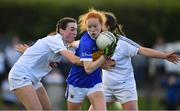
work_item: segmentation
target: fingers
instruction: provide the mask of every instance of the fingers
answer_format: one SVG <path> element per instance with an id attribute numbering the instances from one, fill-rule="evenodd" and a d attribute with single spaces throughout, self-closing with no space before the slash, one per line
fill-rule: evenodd
<path id="1" fill-rule="evenodd" d="M 20 45 L 16 45 L 15 48 L 18 52 L 19 51 L 23 45 L 24 44 L 18 44 Z"/>
<path id="2" fill-rule="evenodd" d="M 60 63 L 56 62 L 51 62 L 49 65 L 52 67 L 50 68 L 54 68 L 58 67 L 58 64 Z"/>
<path id="3" fill-rule="evenodd" d="M 15 48 L 18 52 L 23 53 L 24 53 L 24 52 L 29 46 L 26 44 L 19 44 L 15 46 Z"/>
<path id="4" fill-rule="evenodd" d="M 108 66 L 112 68 L 115 67 L 116 64 L 114 60 L 110 59 L 111 60 L 107 60 L 106 62 Z"/>
<path id="5" fill-rule="evenodd" d="M 26 46 L 27 48 L 30 47 L 26 44 L 23 44 L 25 48 Z"/>
<path id="6" fill-rule="evenodd" d="M 30 47 L 26 44 L 19 44 L 15 46 L 17 49 L 26 48 Z"/>
<path id="7" fill-rule="evenodd" d="M 102 65 L 102 68 L 106 70 L 114 68 L 116 64 L 114 60 L 110 59 L 105 60 L 107 61 Z"/>
<path id="8" fill-rule="evenodd" d="M 176 64 L 180 62 L 174 59 L 170 59 L 167 61 L 169 61 L 175 64 Z"/>
<path id="9" fill-rule="evenodd" d="M 174 63 L 177 64 L 180 62 L 180 58 L 176 58 L 176 56 L 173 60 Z"/>
<path id="10" fill-rule="evenodd" d="M 178 64 L 180 61 L 180 56 L 175 54 L 174 52 L 172 53 L 170 53 L 167 58 L 167 60 L 175 64 Z"/>

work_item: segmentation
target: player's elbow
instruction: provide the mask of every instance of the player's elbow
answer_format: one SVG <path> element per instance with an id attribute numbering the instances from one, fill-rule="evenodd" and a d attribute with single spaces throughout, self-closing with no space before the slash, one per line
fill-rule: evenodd
<path id="1" fill-rule="evenodd" d="M 87 74 L 91 74 L 93 71 L 89 68 L 85 68 L 85 70 Z"/>
<path id="2" fill-rule="evenodd" d="M 92 73 L 93 72 L 89 70 L 85 70 L 88 75 Z"/>

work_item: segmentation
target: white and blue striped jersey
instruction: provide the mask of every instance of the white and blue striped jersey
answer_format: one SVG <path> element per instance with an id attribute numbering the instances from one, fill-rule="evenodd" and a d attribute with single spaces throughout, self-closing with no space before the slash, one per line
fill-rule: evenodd
<path id="1" fill-rule="evenodd" d="M 85 88 L 91 88 L 95 85 L 102 82 L 101 74 L 102 72 L 101 68 L 97 68 L 95 71 L 90 74 L 87 74 L 83 66 L 81 66 L 73 65 L 70 71 L 69 75 L 67 79 L 67 83 L 76 87 Z M 76 50 L 75 55 L 80 57 L 80 61 L 93 61 L 93 59 L 92 54 L 98 51 L 100 49 L 98 49 L 96 44 L 96 40 L 93 38 L 86 32 L 82 37 L 80 41 L 79 47 Z"/>

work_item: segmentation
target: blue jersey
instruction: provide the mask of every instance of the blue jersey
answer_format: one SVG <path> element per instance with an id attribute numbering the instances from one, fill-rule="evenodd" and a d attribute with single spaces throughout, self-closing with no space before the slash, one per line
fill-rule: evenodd
<path id="1" fill-rule="evenodd" d="M 72 85 L 76 87 L 85 88 L 90 88 L 97 84 L 102 82 L 101 73 L 102 73 L 101 68 L 97 68 L 95 71 L 90 74 L 87 74 L 83 66 L 72 65 L 69 75 L 67 79 L 67 83 Z M 88 33 L 85 33 L 82 37 L 80 41 L 79 47 L 76 50 L 76 51 L 75 55 L 80 57 L 80 61 L 93 61 L 93 59 L 92 54 L 98 51 L 100 49 L 98 49 L 96 44 L 96 40 L 91 37 Z"/>

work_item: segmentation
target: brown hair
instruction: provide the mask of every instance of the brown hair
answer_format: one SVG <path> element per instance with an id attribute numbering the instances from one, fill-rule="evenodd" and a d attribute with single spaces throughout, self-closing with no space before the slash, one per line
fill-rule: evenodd
<path id="1" fill-rule="evenodd" d="M 65 17 L 61 19 L 57 22 L 56 27 L 56 31 L 49 34 L 50 35 L 54 35 L 58 33 L 60 33 L 59 30 L 60 29 L 66 30 L 65 29 L 67 28 L 67 24 L 70 23 L 77 23 L 76 19 L 68 17 Z"/>
<path id="2" fill-rule="evenodd" d="M 118 34 L 122 35 L 125 35 L 123 31 L 122 30 L 122 25 L 119 25 L 116 18 L 114 14 L 110 12 L 103 12 L 105 15 L 107 20 L 105 24 L 107 26 L 108 26 L 109 29 L 108 30 L 113 33 L 116 35 L 114 36 L 120 35 Z"/>

